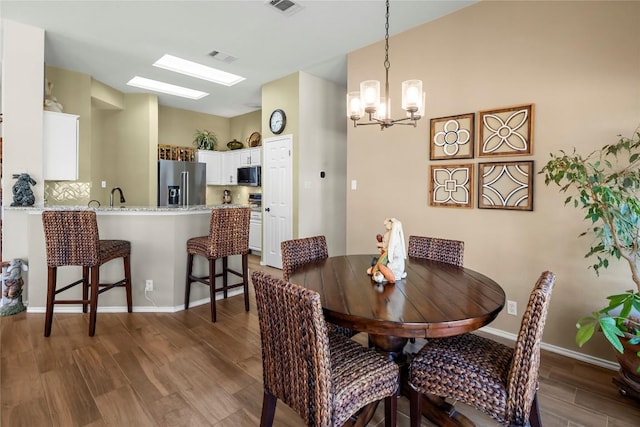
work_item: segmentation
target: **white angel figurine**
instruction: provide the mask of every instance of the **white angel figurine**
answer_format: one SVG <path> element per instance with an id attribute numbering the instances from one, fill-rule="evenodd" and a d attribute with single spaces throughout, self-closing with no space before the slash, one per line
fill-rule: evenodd
<path id="1" fill-rule="evenodd" d="M 405 241 L 401 222 L 395 218 L 390 218 L 385 220 L 385 225 L 389 231 L 387 255 L 388 260 L 387 267 L 391 269 L 396 279 L 404 279 L 407 275 L 405 268 L 406 251 L 405 248 Z"/>

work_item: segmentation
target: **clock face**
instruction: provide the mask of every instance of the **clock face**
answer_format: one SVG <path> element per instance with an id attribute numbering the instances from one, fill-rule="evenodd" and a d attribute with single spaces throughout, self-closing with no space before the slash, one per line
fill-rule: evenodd
<path id="1" fill-rule="evenodd" d="M 286 125 L 286 116 L 283 110 L 279 109 L 275 109 L 270 116 L 270 120 L 269 124 L 271 132 L 275 134 L 280 134 L 284 129 Z"/>

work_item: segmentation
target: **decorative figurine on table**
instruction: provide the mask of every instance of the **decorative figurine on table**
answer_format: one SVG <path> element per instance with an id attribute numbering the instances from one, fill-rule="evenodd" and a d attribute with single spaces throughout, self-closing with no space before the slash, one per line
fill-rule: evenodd
<path id="1" fill-rule="evenodd" d="M 373 280 L 377 283 L 382 283 L 384 282 L 393 283 L 397 280 L 406 278 L 405 265 L 406 254 L 405 247 L 405 242 L 401 222 L 394 218 L 387 218 L 384 222 L 386 230 L 384 235 L 376 235 L 377 245 L 380 255 L 374 259 L 371 267 L 367 270 L 367 274 L 371 275 Z"/>
<path id="2" fill-rule="evenodd" d="M 0 308 L 0 316 L 5 316 L 19 313 L 25 310 L 22 300 L 22 290 L 24 283 L 22 277 L 22 271 L 27 271 L 28 269 L 27 265 L 20 259 L 13 259 L 10 263 L 8 267 L 4 266 L 2 268 L 2 273 L 0 276 L 2 284 L 2 305 Z"/>
<path id="3" fill-rule="evenodd" d="M 35 203 L 35 198 L 32 190 L 30 186 L 32 185 L 36 185 L 36 181 L 30 177 L 30 175 L 26 173 L 19 174 L 13 174 L 12 177 L 17 180 L 12 189 L 13 195 L 13 201 L 10 206 L 31 206 Z"/>

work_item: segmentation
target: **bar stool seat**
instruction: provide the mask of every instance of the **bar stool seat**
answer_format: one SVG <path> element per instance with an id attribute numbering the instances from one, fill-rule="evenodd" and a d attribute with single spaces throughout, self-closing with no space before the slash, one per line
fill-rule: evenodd
<path id="1" fill-rule="evenodd" d="M 89 336 L 95 336 L 98 295 L 116 287 L 125 287 L 128 313 L 132 313 L 131 273 L 130 264 L 131 242 L 124 240 L 100 240 L 95 211 L 44 211 L 42 217 L 45 239 L 48 271 L 47 290 L 47 299 L 44 336 L 50 336 L 53 319 L 54 304 L 82 304 L 83 313 L 86 313 L 89 305 Z M 100 283 L 100 266 L 117 258 L 123 258 L 124 278 L 112 283 Z M 57 269 L 64 266 L 82 266 L 82 278 L 57 289 Z M 82 299 L 57 299 L 56 295 L 78 285 L 82 285 Z"/>
<path id="2" fill-rule="evenodd" d="M 228 290 L 243 286 L 245 311 L 249 311 L 248 278 L 249 233 L 250 207 L 230 207 L 228 208 L 214 208 L 211 213 L 209 235 L 194 237 L 187 240 L 187 268 L 185 288 L 185 310 L 189 309 L 191 283 L 196 282 L 209 286 L 211 305 L 210 309 L 212 322 L 216 322 L 216 293 L 221 290 L 225 299 L 228 295 Z M 195 254 L 208 259 L 208 275 L 200 276 L 193 274 L 193 263 Z M 240 255 L 242 259 L 242 272 L 228 268 L 228 257 L 232 255 Z M 242 278 L 241 282 L 229 285 L 228 278 L 229 273 Z M 222 259 L 222 271 L 217 274 L 215 263 L 217 259 Z M 223 281 L 221 288 L 216 288 L 215 277 L 222 277 Z"/>

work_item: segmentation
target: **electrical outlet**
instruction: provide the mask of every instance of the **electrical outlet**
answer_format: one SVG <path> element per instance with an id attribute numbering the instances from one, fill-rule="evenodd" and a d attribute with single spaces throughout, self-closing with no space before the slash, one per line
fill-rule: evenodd
<path id="1" fill-rule="evenodd" d="M 145 291 L 153 291 L 153 280 L 149 279 L 147 279 L 145 285 Z"/>
<path id="2" fill-rule="evenodd" d="M 510 315 L 517 315 L 517 303 L 516 301 L 508 300 L 507 303 L 507 313 Z"/>
<path id="3" fill-rule="evenodd" d="M 101 181 L 101 188 L 106 188 L 107 184 L 106 181 Z"/>

